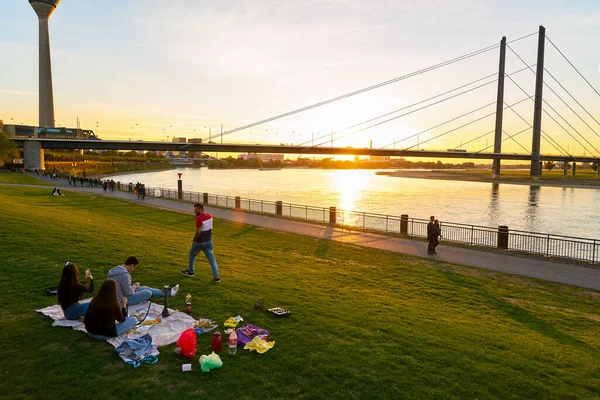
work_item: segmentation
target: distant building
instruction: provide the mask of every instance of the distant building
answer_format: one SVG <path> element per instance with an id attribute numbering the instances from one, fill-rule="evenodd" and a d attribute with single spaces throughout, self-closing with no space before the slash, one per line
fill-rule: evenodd
<path id="1" fill-rule="evenodd" d="M 184 137 L 173 137 L 172 140 L 172 142 L 182 143 L 186 143 L 187 141 L 188 140 Z"/>
<path id="2" fill-rule="evenodd" d="M 201 158 L 202 156 L 202 152 L 190 151 L 188 152 L 187 153 L 187 157 L 190 158 Z M 188 141 L 188 143 L 196 143 L 200 144 L 202 143 L 202 139 L 200 138 L 190 138 Z"/>
<path id="3" fill-rule="evenodd" d="M 263 161 L 267 161 L 271 160 L 278 161 L 284 161 L 284 154 L 279 154 L 259 153 L 245 153 L 247 154 L 242 154 L 237 157 L 244 160 L 255 159 L 259 159 Z"/>
<path id="4" fill-rule="evenodd" d="M 369 159 L 370 162 L 389 162 L 390 158 L 389 156 L 370 156 Z"/>

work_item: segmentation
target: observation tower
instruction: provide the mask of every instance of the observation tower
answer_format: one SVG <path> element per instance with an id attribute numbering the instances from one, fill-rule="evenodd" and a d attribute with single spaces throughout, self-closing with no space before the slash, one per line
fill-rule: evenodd
<path id="1" fill-rule="evenodd" d="M 49 33 L 48 22 L 49 18 L 61 0 L 28 0 L 38 17 L 39 23 L 39 127 L 55 127 L 52 78 Z"/>

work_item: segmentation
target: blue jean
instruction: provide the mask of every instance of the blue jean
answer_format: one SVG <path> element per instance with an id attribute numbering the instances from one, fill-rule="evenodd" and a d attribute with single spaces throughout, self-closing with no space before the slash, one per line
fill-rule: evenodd
<path id="1" fill-rule="evenodd" d="M 84 316 L 89 306 L 90 302 L 80 303 L 82 302 L 77 302 L 69 306 L 66 310 L 62 310 L 67 320 L 76 320 L 80 318 L 82 316 Z"/>
<path id="2" fill-rule="evenodd" d="M 132 327 L 137 323 L 137 319 L 135 317 L 131 316 L 132 317 L 128 317 L 125 321 L 116 324 L 117 337 L 118 336 L 120 335 L 124 332 Z M 102 335 L 98 335 L 92 334 L 88 332 L 88 336 L 89 336 L 94 339 L 99 340 L 105 340 L 109 339 L 109 337 Z"/>
<path id="3" fill-rule="evenodd" d="M 194 273 L 194 267 L 195 259 L 199 252 L 203 251 L 206 257 L 210 264 L 212 271 L 213 276 L 215 279 L 219 277 L 218 267 L 213 253 L 213 245 L 212 241 L 206 242 L 199 242 L 193 241 L 189 254 L 189 261 L 188 270 L 190 273 Z"/>
<path id="4" fill-rule="evenodd" d="M 165 292 L 158 289 L 152 288 L 145 286 L 141 286 L 135 293 L 128 297 L 128 305 L 133 305 L 141 303 L 148 300 L 152 297 L 165 297 Z M 168 292 L 168 293 L 170 297 L 170 292 Z"/>

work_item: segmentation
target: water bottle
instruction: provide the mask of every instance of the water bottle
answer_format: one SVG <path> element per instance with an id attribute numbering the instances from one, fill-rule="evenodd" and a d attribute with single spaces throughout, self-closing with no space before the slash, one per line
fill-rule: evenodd
<path id="1" fill-rule="evenodd" d="M 187 313 L 191 313 L 192 304 L 191 301 L 191 296 L 189 292 L 186 296 L 185 305 L 185 312 Z"/>
<path id="2" fill-rule="evenodd" d="M 213 334 L 212 343 L 212 351 L 215 352 L 220 352 L 222 349 L 222 340 L 220 332 L 216 332 Z"/>
<path id="3" fill-rule="evenodd" d="M 228 348 L 229 346 L 228 350 L 229 354 L 236 354 L 237 348 L 237 335 L 234 328 L 232 328 L 232 331 L 229 337 L 229 339 L 228 344 L 229 342 Z"/>

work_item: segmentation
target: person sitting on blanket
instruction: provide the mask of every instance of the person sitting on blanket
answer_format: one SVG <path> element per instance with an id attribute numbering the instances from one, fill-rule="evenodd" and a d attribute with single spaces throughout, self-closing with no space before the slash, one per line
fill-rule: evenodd
<path id="1" fill-rule="evenodd" d="M 77 265 L 67 262 L 62 271 L 62 275 L 57 288 L 57 302 L 61 305 L 65 318 L 69 320 L 76 320 L 85 314 L 89 306 L 89 302 L 82 303 L 78 301 L 83 299 L 85 293 L 94 293 L 94 283 L 92 273 L 86 270 L 86 278 L 89 279 L 89 287 L 87 287 L 79 281 L 79 273 Z"/>
<path id="2" fill-rule="evenodd" d="M 132 327 L 137 323 L 137 319 L 132 316 L 127 318 L 127 298 L 122 298 L 123 307 L 121 308 L 116 296 L 116 281 L 108 279 L 103 282 L 99 291 L 93 298 L 85 315 L 84 320 L 85 328 L 89 336 L 98 340 L 106 340 L 111 337 L 116 337 Z"/>
<path id="3" fill-rule="evenodd" d="M 140 282 L 135 282 L 132 286 L 131 281 L 131 274 L 139 263 L 139 260 L 134 256 L 129 256 L 123 265 L 118 266 L 111 269 L 108 274 L 108 278 L 116 281 L 117 289 L 117 295 L 119 299 L 128 299 L 128 305 L 134 305 L 149 300 L 151 296 L 158 297 L 163 297 L 166 295 L 175 296 L 179 288 L 178 284 L 173 287 L 170 292 L 166 293 L 158 289 L 152 288 L 145 286 L 140 286 Z"/>

